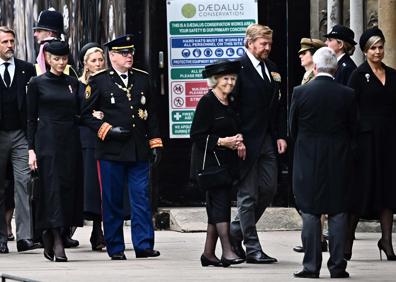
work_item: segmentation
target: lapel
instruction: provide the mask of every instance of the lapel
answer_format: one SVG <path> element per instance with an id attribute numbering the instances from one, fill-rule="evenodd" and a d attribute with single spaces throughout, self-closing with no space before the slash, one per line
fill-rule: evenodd
<path id="1" fill-rule="evenodd" d="M 124 83 L 116 71 L 112 68 L 109 70 L 109 74 L 113 83 L 120 85 L 121 87 L 125 87 Z"/>
<path id="2" fill-rule="evenodd" d="M 25 76 L 26 78 L 26 73 L 22 65 L 18 59 L 14 58 L 15 67 L 14 78 L 13 77 L 12 85 L 15 83 L 18 107 L 20 109 L 22 108 L 24 103 L 25 103 L 26 91 L 26 81 Z"/>
<path id="3" fill-rule="evenodd" d="M 134 75 L 132 69 L 131 69 L 127 72 L 129 72 L 128 77 L 128 89 L 131 85 L 133 88 L 135 77 L 134 79 Z"/>
<path id="4" fill-rule="evenodd" d="M 259 89 L 269 85 L 267 81 L 266 83 L 265 80 L 260 76 L 255 67 L 249 58 L 246 54 L 244 54 L 241 60 L 242 66 L 241 66 L 246 74 L 246 75 L 252 79 Z"/>

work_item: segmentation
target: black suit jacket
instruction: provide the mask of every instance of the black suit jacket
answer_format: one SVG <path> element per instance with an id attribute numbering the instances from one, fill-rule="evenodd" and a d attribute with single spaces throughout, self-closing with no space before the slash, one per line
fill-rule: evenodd
<path id="1" fill-rule="evenodd" d="M 345 54 L 338 62 L 337 66 L 338 64 L 337 70 L 334 76 L 336 81 L 344 85 L 347 85 L 349 79 L 351 74 L 357 67 L 353 60 L 352 60 L 348 54 Z"/>
<path id="2" fill-rule="evenodd" d="M 241 162 L 241 166 L 242 178 L 251 167 L 259 155 L 262 146 L 266 136 L 270 134 L 273 139 L 286 139 L 286 120 L 285 99 L 281 94 L 280 90 L 281 82 L 281 77 L 275 64 L 269 60 L 264 61 L 271 75 L 271 82 L 268 82 L 260 76 L 247 55 L 246 54 L 240 58 L 241 66 L 241 70 L 239 74 L 235 88 L 232 94 L 235 100 L 235 107 L 241 122 L 240 126 L 244 139 L 247 150 L 247 155 L 246 160 Z"/>
<path id="3" fill-rule="evenodd" d="M 20 121 L 22 126 L 25 131 L 26 128 L 27 119 L 26 108 L 26 98 L 27 86 L 30 80 L 30 78 L 36 75 L 35 69 L 33 64 L 14 58 L 15 66 L 15 71 L 13 81 L 16 85 L 17 93 L 17 99 Z M 3 97 L 3 92 L 7 91 L 7 90 L 2 79 L 0 79 L 1 83 L 0 84 L 0 97 Z M 2 105 L 0 104 L 0 120 L 2 116 L 1 110 L 2 112 Z M 2 99 L 0 99 L 0 103 L 2 104 Z"/>
<path id="4" fill-rule="evenodd" d="M 327 213 L 332 214 L 346 211 L 347 203 L 347 195 L 350 182 L 351 162 L 351 147 L 357 121 L 356 104 L 354 92 L 351 88 L 341 85 L 328 76 L 318 76 L 309 83 L 295 88 L 293 92 L 289 120 L 291 137 L 295 140 L 293 174 L 293 189 L 297 205 L 303 212 L 315 214 Z"/>
<path id="5" fill-rule="evenodd" d="M 103 141 L 97 137 L 96 150 L 96 159 L 119 161 L 130 161 L 149 160 L 151 153 L 149 145 L 149 139 L 159 138 L 159 126 L 150 85 L 150 80 L 149 76 L 146 72 L 132 68 L 129 72 L 129 78 L 128 85 L 131 89 L 131 100 L 129 100 L 125 91 L 121 89 L 125 87 L 118 74 L 112 69 L 105 70 L 91 77 L 87 87 L 81 113 L 83 123 L 92 129 L 97 133 L 100 127 L 106 122 L 115 127 L 120 126 L 130 130 L 132 134 L 126 141 L 120 141 L 106 137 Z M 93 110 L 101 111 L 105 114 L 103 120 L 96 119 L 92 115 Z"/>

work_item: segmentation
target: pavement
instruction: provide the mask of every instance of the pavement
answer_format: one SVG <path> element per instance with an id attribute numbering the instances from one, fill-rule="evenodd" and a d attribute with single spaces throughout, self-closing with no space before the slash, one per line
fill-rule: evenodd
<path id="1" fill-rule="evenodd" d="M 64 263 L 50 262 L 44 258 L 42 249 L 35 250 L 17 254 L 15 241 L 9 242 L 10 254 L 0 254 L 0 272 L 37 281 L 54 281 L 58 282 L 69 281 L 212 281 L 305 281 L 306 279 L 293 278 L 293 273 L 302 269 L 301 263 L 303 255 L 292 251 L 292 247 L 300 243 L 300 231 L 276 231 L 258 232 L 264 251 L 268 254 L 277 258 L 279 263 L 268 265 L 242 264 L 226 268 L 212 267 L 201 267 L 199 259 L 202 252 L 205 238 L 205 232 L 196 232 L 186 233 L 171 231 L 156 231 L 156 241 L 155 248 L 161 251 L 161 256 L 156 258 L 140 259 L 135 258 L 131 243 L 129 226 L 124 226 L 124 233 L 126 244 L 127 261 L 111 261 L 105 252 L 93 252 L 90 247 L 89 238 L 92 226 L 86 226 L 77 230 L 73 238 L 80 240 L 80 247 L 65 250 L 70 261 Z M 348 270 L 351 275 L 350 281 L 396 281 L 396 262 L 386 261 L 380 261 L 377 246 L 377 242 L 380 237 L 380 233 L 357 233 L 352 258 L 348 265 Z M 330 279 L 326 264 L 328 257 L 328 253 L 324 253 L 322 270 L 320 274 L 321 281 L 337 281 L 337 279 Z M 220 244 L 218 244 L 217 256 L 221 256 Z"/>

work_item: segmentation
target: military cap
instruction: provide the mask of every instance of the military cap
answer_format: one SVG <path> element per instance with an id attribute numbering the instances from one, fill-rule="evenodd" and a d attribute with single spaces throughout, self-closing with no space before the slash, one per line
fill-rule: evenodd
<path id="1" fill-rule="evenodd" d="M 133 49 L 134 47 L 133 40 L 132 42 L 133 35 L 129 34 L 125 35 L 124 35 L 117 38 L 104 44 L 108 49 L 109 51 L 114 50 Z"/>
<path id="2" fill-rule="evenodd" d="M 99 43 L 93 42 L 88 42 L 90 43 L 85 44 L 81 49 L 79 53 L 79 60 L 81 64 L 84 64 L 84 57 L 87 51 L 92 48 L 98 48 L 102 49 L 102 48 Z"/>
<path id="3" fill-rule="evenodd" d="M 377 27 L 372 27 L 374 28 L 367 29 L 361 36 L 359 41 L 359 45 L 362 51 L 364 51 L 367 41 L 373 36 L 379 36 L 385 43 L 385 38 L 381 30 Z"/>
<path id="4" fill-rule="evenodd" d="M 43 11 L 39 14 L 38 21 L 33 28 L 33 30 L 41 29 L 56 32 L 62 34 L 64 33 L 63 28 L 63 18 L 62 14 L 56 11 L 52 8 Z"/>
<path id="5" fill-rule="evenodd" d="M 213 76 L 213 75 L 228 74 L 238 74 L 240 70 L 241 66 L 240 62 L 238 61 L 220 60 L 213 64 L 205 66 L 205 68 L 202 72 L 202 74 L 203 78 L 207 78 Z"/>
<path id="6" fill-rule="evenodd" d="M 313 53 L 318 49 L 325 46 L 324 42 L 318 39 L 308 38 L 302 38 L 300 42 L 301 46 L 300 50 L 298 52 L 299 55 L 300 53 L 308 50 L 312 50 L 313 52 L 311 53 Z"/>
<path id="7" fill-rule="evenodd" d="M 66 42 L 62 41 L 51 41 L 53 42 L 49 42 L 44 48 L 44 51 L 48 52 L 54 55 L 61 56 L 68 55 L 70 50 L 69 51 L 69 46 Z"/>
<path id="8" fill-rule="evenodd" d="M 349 28 L 342 25 L 335 25 L 328 34 L 324 35 L 324 37 L 329 38 L 339 39 L 347 42 L 353 45 L 354 45 L 358 44 L 354 41 L 354 32 Z"/>

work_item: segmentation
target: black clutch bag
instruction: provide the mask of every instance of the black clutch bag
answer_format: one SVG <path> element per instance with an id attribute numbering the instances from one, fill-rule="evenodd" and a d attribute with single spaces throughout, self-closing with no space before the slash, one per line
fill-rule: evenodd
<path id="1" fill-rule="evenodd" d="M 28 181 L 27 187 L 30 200 L 30 201 L 34 201 L 38 200 L 39 196 L 39 190 L 40 182 L 39 175 L 37 170 L 32 170 L 34 171 L 31 171 L 29 180 Z"/>
<path id="2" fill-rule="evenodd" d="M 228 186 L 232 186 L 233 179 L 227 167 L 222 166 L 217 156 L 215 151 L 212 151 L 215 157 L 218 166 L 205 167 L 207 153 L 207 149 L 209 136 L 208 134 L 206 141 L 205 149 L 203 158 L 202 169 L 198 171 L 197 180 L 199 186 L 203 189 L 208 190 L 212 190 L 218 187 Z"/>

